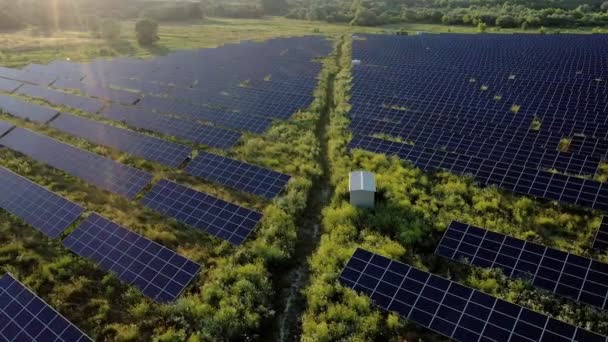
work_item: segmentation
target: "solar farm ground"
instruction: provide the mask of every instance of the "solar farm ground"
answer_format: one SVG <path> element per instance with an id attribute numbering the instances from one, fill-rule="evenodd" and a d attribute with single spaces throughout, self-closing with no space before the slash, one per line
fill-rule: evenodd
<path id="1" fill-rule="evenodd" d="M 432 141 L 422 135 L 403 136 L 406 119 L 414 118 L 447 122 L 455 118 L 494 123 L 498 119 L 537 131 L 534 118 L 553 98 L 524 96 L 517 113 L 499 106 L 476 110 L 474 101 L 454 111 L 459 97 L 429 98 L 430 94 L 457 94 L 465 89 L 457 77 L 482 79 L 489 71 L 478 65 L 465 70 L 446 56 L 448 50 L 474 59 L 489 53 L 483 46 L 507 42 L 517 36 L 459 36 L 470 50 L 461 51 L 446 36 L 412 37 L 350 35 L 355 28 L 278 19 L 258 20 L 211 20 L 202 25 L 162 27 L 160 48 L 140 49 L 129 35 L 113 46 L 66 31 L 54 43 L 40 38 L 38 48 L 19 46 L 23 32 L 3 35 L 7 43 L 0 62 L 30 71 L 16 76 L 6 69 L 1 83 L 0 156 L 0 266 L 95 341 L 301 340 L 306 341 L 428 340 L 492 338 L 540 336 L 585 341 L 608 333 L 607 316 L 595 298 L 606 286 L 587 288 L 602 277 L 604 230 L 602 199 L 569 201 L 563 190 L 558 197 L 523 194 L 515 184 L 480 181 L 479 174 L 438 164 L 443 170 L 421 163 L 417 153 L 397 153 L 406 149 L 435 149 L 445 154 L 450 145 L 429 147 Z M 512 242 L 540 261 L 537 245 L 547 246 L 557 257 L 544 259 L 563 266 L 552 290 L 545 279 L 552 270 L 535 273 L 536 279 L 520 275 L 531 265 L 507 263 L 511 250 L 496 250 L 502 259 L 488 265 L 475 243 L 485 228 L 506 241 L 505 235 L 530 242 Z M 544 164 L 550 159 L 527 160 L 530 169 L 602 188 L 607 175 L 595 149 L 583 164 Z M 602 103 L 604 81 L 584 78 L 601 72 L 602 61 L 582 43 L 564 55 L 581 58 L 582 72 L 567 67 L 561 84 L 571 79 L 593 82 L 600 90 L 580 90 L 589 103 Z M 377 173 L 377 208 L 361 211 L 348 205 L 348 172 L 359 168 Z M 443 315 L 468 293 L 466 300 L 501 318 L 506 327 L 491 329 L 497 318 L 461 315 L 456 323 L 439 314 L 436 295 L 461 290 L 453 302 L 443 302 Z M 542 155 L 548 158 L 577 146 L 578 128 L 599 141 L 602 131 L 589 132 L 594 125 L 575 124 Z M 487 90 L 502 89 L 505 100 L 512 92 L 540 94 L 538 90 L 505 86 L 505 80 L 481 84 L 463 98 L 486 96 Z M 549 116 L 590 118 L 579 105 L 572 112 L 546 111 L 539 130 L 553 131 Z M 561 43 L 576 36 L 534 36 L 558 51 Z M 588 270 L 575 296 L 569 289 L 579 267 Z M 403 147 L 397 150 L 353 143 L 367 139 Z M 513 73 L 548 70 L 509 62 Z M 322 33 L 310 38 L 269 39 L 278 36 L 307 36 L 317 29 Z M 483 228 L 460 232 L 456 221 Z M 54 202 L 54 213 L 44 212 L 45 201 L 35 196 Z M 605 113 L 592 111 L 595 124 L 605 119 Z M 116 56 L 108 61 L 87 62 L 100 55 Z M 545 50 L 530 48 L 524 51 L 538 57 Z M 251 39 L 265 40 L 260 43 L 227 44 Z M 435 126 L 431 133 L 442 134 L 448 126 Z M 144 63 L 119 56 L 148 57 Z M 418 91 L 434 83 L 438 91 Z M 488 320 L 488 331 L 474 331 Z M 576 143 L 563 147 L 563 136 Z M 413 295 L 419 301 L 408 304 L 405 298 Z M 352 59 L 362 59 L 362 66 L 352 66 Z M 432 45 L 432 58 L 418 58 L 428 52 Z M 418 110 L 430 102 L 432 111 Z M 452 245 L 459 238 L 468 244 Z M 473 134 L 464 127 L 459 134 Z"/>

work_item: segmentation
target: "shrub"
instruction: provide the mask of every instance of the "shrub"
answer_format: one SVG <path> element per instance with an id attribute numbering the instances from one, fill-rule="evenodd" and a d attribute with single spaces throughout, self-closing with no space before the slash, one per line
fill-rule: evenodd
<path id="1" fill-rule="evenodd" d="M 111 19 L 105 19 L 101 24 L 101 37 L 104 39 L 112 41 L 119 39 L 121 32 L 121 23 L 115 20 Z"/>
<path id="2" fill-rule="evenodd" d="M 9 29 L 7 30 L 19 29 L 23 28 L 25 25 L 18 19 L 13 14 L 6 12 L 0 12 L 0 29 Z"/>
<path id="3" fill-rule="evenodd" d="M 158 33 L 158 27 L 159 27 L 158 23 L 150 19 L 142 19 L 137 22 L 135 28 L 137 39 L 140 45 L 149 45 L 159 40 Z"/>
<path id="4" fill-rule="evenodd" d="M 483 22 L 479 22 L 477 26 L 477 28 L 478 32 L 483 33 L 486 31 L 486 24 Z"/>
<path id="5" fill-rule="evenodd" d="M 505 15 L 498 17 L 496 20 L 496 26 L 503 28 L 514 28 L 518 26 L 517 20 L 512 16 L 510 15 Z"/>

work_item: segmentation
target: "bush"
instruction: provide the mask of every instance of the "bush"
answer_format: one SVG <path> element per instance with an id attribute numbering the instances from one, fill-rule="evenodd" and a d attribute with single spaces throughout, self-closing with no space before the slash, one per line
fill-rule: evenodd
<path id="1" fill-rule="evenodd" d="M 479 22 L 478 26 L 477 24 L 477 29 L 479 33 L 483 33 L 486 32 L 486 24 L 483 22 Z"/>
<path id="2" fill-rule="evenodd" d="M 356 13 L 355 16 L 351 22 L 351 25 L 366 26 L 374 26 L 379 24 L 379 18 L 375 13 L 368 9 L 363 8 L 359 8 Z"/>
<path id="3" fill-rule="evenodd" d="M 158 21 L 184 21 L 203 18 L 204 15 L 200 3 L 189 3 L 184 5 L 182 4 L 168 5 L 149 8 L 143 12 L 143 17 L 152 19 Z"/>
<path id="4" fill-rule="evenodd" d="M 137 39 L 140 45 L 150 45 L 159 40 L 158 34 L 158 30 L 159 26 L 158 23 L 150 19 L 142 19 L 137 22 L 135 28 Z"/>
<path id="5" fill-rule="evenodd" d="M 114 41 L 119 39 L 121 32 L 121 23 L 115 20 L 111 19 L 105 19 L 101 24 L 100 30 L 102 38 L 110 41 Z"/>
<path id="6" fill-rule="evenodd" d="M 25 25 L 12 14 L 7 12 L 0 12 L 0 29 L 6 30 L 19 29 L 23 28 Z"/>
<path id="7" fill-rule="evenodd" d="M 604 1 L 601 5 L 600 7 L 602 11 L 608 11 L 608 1 Z"/>

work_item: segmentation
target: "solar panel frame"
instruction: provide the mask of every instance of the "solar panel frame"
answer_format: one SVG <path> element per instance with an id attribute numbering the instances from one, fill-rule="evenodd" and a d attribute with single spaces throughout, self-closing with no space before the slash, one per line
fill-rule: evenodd
<path id="1" fill-rule="evenodd" d="M 37 230 L 52 239 L 59 237 L 84 212 L 84 208 L 9 170 L 0 166 L 0 207 L 10 213 L 18 217 L 32 226 Z"/>
<path id="2" fill-rule="evenodd" d="M 219 199 L 207 194 L 164 179 L 162 179 L 140 200 L 140 204 L 161 214 L 175 219 L 180 222 L 208 233 L 236 245 L 243 243 L 262 218 L 262 214 Z"/>
<path id="3" fill-rule="evenodd" d="M 593 260 L 527 241 L 515 238 L 456 221 L 453 221 L 445 232 L 434 254 L 459 262 L 485 268 L 500 268 L 507 277 L 527 279 L 535 286 L 561 296 L 602 309 L 608 308 L 608 264 Z"/>
<path id="4" fill-rule="evenodd" d="M 4 146 L 28 156 L 37 161 L 47 164 L 110 192 L 118 194 L 130 199 L 134 198 L 153 178 L 152 174 L 117 162 L 101 156 L 78 148 L 47 136 L 38 134 L 32 131 L 21 128 L 16 128 L 0 140 L 0 145 Z"/>
<path id="5" fill-rule="evenodd" d="M 417 269 L 409 265 L 358 248 L 348 262 L 339 276 L 339 280 L 342 285 L 370 297 L 374 305 L 384 310 L 393 312 L 437 333 L 456 341 L 464 342 L 477 341 L 526 341 L 530 342 L 543 341 L 607 341 L 605 337 L 497 298 L 438 276 Z"/>
<path id="6" fill-rule="evenodd" d="M 98 214 L 93 213 L 84 221 L 63 241 L 63 245 L 75 253 L 96 263 L 100 268 L 113 273 L 121 280 L 136 287 L 145 295 L 151 299 L 161 303 L 169 303 L 175 301 L 199 272 L 201 268 L 200 265 L 145 237 L 121 226 Z"/>
<path id="7" fill-rule="evenodd" d="M 65 106 L 94 114 L 99 112 L 105 105 L 102 101 L 82 96 L 67 93 L 51 89 L 33 85 L 24 85 L 15 91 L 19 94 L 44 100 L 54 105 Z"/>
<path id="8" fill-rule="evenodd" d="M 37 85 L 47 86 L 53 82 L 57 79 L 53 76 L 33 72 L 29 72 L 17 69 L 8 68 L 4 67 L 0 67 L 0 78 L 2 78 L 24 82 Z"/>
<path id="9" fill-rule="evenodd" d="M 49 341 L 64 342 L 81 342 L 88 341 L 93 342 L 93 340 L 24 285 L 14 278 L 9 272 L 0 277 L 0 340 L 11 341 L 28 341 L 45 342 Z"/>
<path id="10" fill-rule="evenodd" d="M 230 187 L 240 191 L 271 199 L 277 196 L 285 187 L 291 176 L 251 164 L 209 153 L 200 151 L 196 157 L 187 165 L 184 171 L 194 176 Z"/>
<path id="11" fill-rule="evenodd" d="M 193 149 L 187 146 L 163 140 L 155 137 L 98 122 L 73 115 L 62 113 L 50 123 L 51 127 L 72 135 L 77 136 L 94 143 L 116 149 L 144 159 L 172 167 L 178 167 L 189 157 Z"/>

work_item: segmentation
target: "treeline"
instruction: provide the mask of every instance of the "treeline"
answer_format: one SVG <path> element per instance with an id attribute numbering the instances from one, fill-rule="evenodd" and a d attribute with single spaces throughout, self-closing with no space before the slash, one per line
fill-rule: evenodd
<path id="1" fill-rule="evenodd" d="M 380 1 L 372 0 L 304 0 L 294 4 L 287 17 L 301 19 L 318 20 L 367 26 L 391 24 L 403 22 L 476 26 L 482 23 L 488 26 L 494 26 L 504 28 L 512 28 L 519 27 L 528 28 L 544 26 L 551 27 L 603 26 L 608 24 L 608 2 L 600 2 L 592 0 L 586 2 L 578 1 L 547 1 L 525 0 L 510 1 L 498 0 L 476 0 L 472 1 L 454 0 L 433 0 L 429 1 L 409 0 Z"/>

